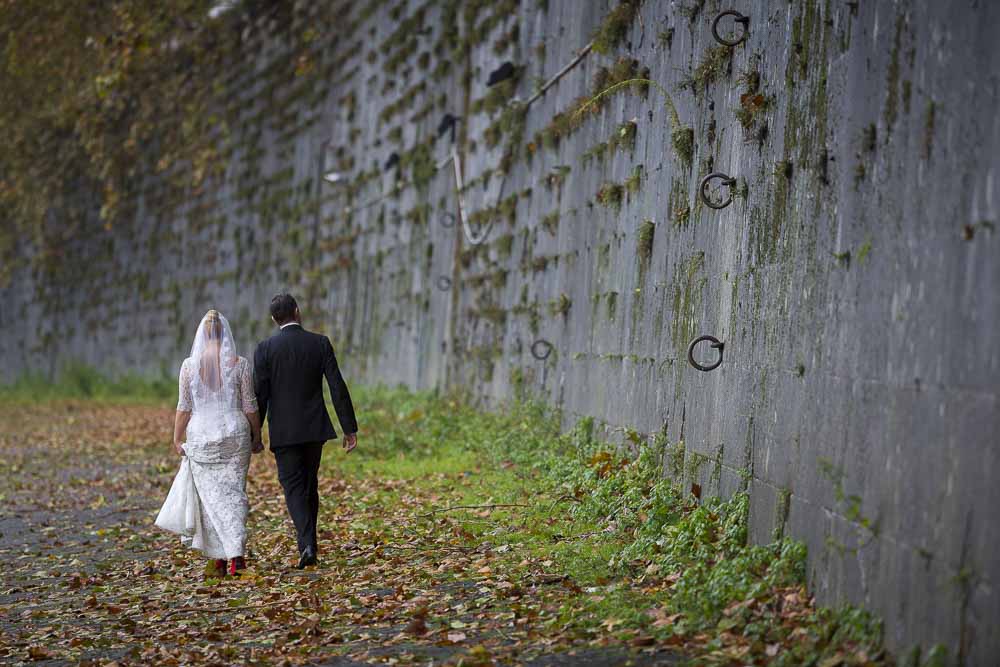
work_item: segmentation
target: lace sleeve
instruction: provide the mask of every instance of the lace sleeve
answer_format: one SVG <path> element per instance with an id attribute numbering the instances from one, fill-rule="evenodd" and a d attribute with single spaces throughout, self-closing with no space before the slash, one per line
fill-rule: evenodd
<path id="1" fill-rule="evenodd" d="M 242 411 L 245 413 L 254 413 L 258 411 L 258 406 L 252 381 L 249 362 L 245 359 L 241 359 L 240 378 L 239 387 Z"/>
<path id="2" fill-rule="evenodd" d="M 192 411 L 192 403 L 191 384 L 189 360 L 185 359 L 181 367 L 179 378 L 178 403 L 176 409 L 178 411 L 188 412 Z"/>

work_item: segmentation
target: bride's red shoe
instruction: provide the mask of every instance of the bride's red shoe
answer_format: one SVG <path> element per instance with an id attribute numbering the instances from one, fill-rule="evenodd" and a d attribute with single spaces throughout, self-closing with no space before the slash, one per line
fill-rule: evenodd
<path id="1" fill-rule="evenodd" d="M 226 576 L 227 566 L 227 559 L 214 559 L 213 566 L 214 566 L 215 576 L 220 578 Z"/>
<path id="2" fill-rule="evenodd" d="M 246 567 L 245 561 L 243 557 L 236 557 L 231 559 L 229 563 L 228 574 L 232 576 L 237 576 L 238 571 L 245 569 Z"/>

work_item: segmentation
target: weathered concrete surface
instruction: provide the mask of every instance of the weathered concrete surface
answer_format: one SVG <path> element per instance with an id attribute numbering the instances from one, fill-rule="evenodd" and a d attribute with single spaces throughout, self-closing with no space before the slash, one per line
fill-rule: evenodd
<path id="1" fill-rule="evenodd" d="M 997 350 L 1000 200 L 999 4 L 990 2 L 747 1 L 732 5 L 750 16 L 750 35 L 711 78 L 712 21 L 721 3 L 646 1 L 623 42 L 608 56 L 590 54 L 528 109 L 522 146 L 592 86 L 597 69 L 627 55 L 670 93 L 682 127 L 693 128 L 693 159 L 687 165 L 672 145 L 671 116 L 659 91 L 623 91 L 554 149 L 523 150 L 506 177 L 480 178 L 500 164 L 507 135 L 491 149 L 484 134 L 499 114 L 472 113 L 490 72 L 505 60 L 527 67 L 515 91 L 521 100 L 575 56 L 607 12 L 610 3 L 523 0 L 508 14 L 502 2 L 489 3 L 470 25 L 449 20 L 450 1 L 345 7 L 323 2 L 300 12 L 290 33 L 270 38 L 267 22 L 248 32 L 247 57 L 232 74 L 233 154 L 224 182 L 170 214 L 159 214 L 155 197 L 143 198 L 132 226 L 78 242 L 74 260 L 51 274 L 25 271 L 0 296 L 4 377 L 32 369 L 53 372 L 64 359 L 174 372 L 202 311 L 213 306 L 227 313 L 246 351 L 267 332 L 266 303 L 281 286 L 296 291 L 311 324 L 332 334 L 348 379 L 462 387 L 491 402 L 524 388 L 564 407 L 567 423 L 584 414 L 685 444 L 681 473 L 719 494 L 749 488 L 753 539 L 768 540 L 781 531 L 808 542 L 812 586 L 823 603 L 851 600 L 883 614 L 890 646 L 945 644 L 956 663 L 989 665 L 1000 652 L 1000 592 L 998 457 L 1000 354 Z M 469 214 L 517 194 L 515 206 L 500 214 L 478 253 L 442 216 L 458 212 L 450 164 L 410 185 L 412 159 L 398 171 L 381 168 L 393 151 L 411 159 L 416 144 L 433 136 L 444 112 L 456 113 Z M 701 177 L 715 169 L 739 178 L 742 195 L 720 212 L 701 205 L 695 195 Z M 705 332 L 725 341 L 724 363 L 709 374 L 686 364 L 687 342 Z M 307 78 L 294 77 L 292 35 L 313 27 L 323 36 L 309 50 L 318 64 Z M 617 210 L 596 201 L 603 182 L 623 183 L 640 163 L 644 178 Z M 588 160 L 584 155 L 634 118 L 635 148 Z M 448 133 L 426 144 L 435 163 L 450 155 Z M 533 360 L 528 347 L 540 337 L 555 346 L 546 361 Z M 334 164 L 348 184 L 321 185 L 317 174 Z M 648 261 L 640 247 L 640 225 L 654 223 Z M 507 44 L 493 45 L 516 24 L 520 32 Z M 393 33 L 422 7 L 423 19 Z M 752 71 L 759 72 L 760 100 L 752 90 Z M 388 197 L 397 172 L 404 187 Z"/>

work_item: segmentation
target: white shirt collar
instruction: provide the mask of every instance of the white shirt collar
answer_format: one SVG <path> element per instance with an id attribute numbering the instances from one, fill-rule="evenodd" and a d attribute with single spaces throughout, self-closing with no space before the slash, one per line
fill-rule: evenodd
<path id="1" fill-rule="evenodd" d="M 286 328 L 286 327 L 294 325 L 301 326 L 301 324 L 297 322 L 293 321 L 292 322 L 288 322 L 280 326 L 279 328 L 282 329 Z"/>

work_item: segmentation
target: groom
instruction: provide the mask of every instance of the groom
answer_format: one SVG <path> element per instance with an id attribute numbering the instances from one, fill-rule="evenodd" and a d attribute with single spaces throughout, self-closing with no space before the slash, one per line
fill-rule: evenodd
<path id="1" fill-rule="evenodd" d="M 324 402 L 322 379 L 326 378 L 338 420 L 344 433 L 343 447 L 347 453 L 356 447 L 357 422 L 348 389 L 341 375 L 332 345 L 327 336 L 306 331 L 301 324 L 301 315 L 295 299 L 290 294 L 279 294 L 272 299 L 269 313 L 280 331 L 258 344 L 254 356 L 254 381 L 261 422 L 268 417 L 271 450 L 276 460 L 279 480 L 283 489 L 287 507 L 296 529 L 299 554 L 298 569 L 317 563 L 318 472 L 324 442 L 337 437 Z"/>

